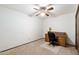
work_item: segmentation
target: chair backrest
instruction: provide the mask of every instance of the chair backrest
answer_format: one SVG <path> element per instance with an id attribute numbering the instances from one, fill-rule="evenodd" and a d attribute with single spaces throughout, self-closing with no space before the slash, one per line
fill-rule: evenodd
<path id="1" fill-rule="evenodd" d="M 55 38 L 55 34 L 52 32 L 48 32 L 49 39 L 50 38 Z"/>

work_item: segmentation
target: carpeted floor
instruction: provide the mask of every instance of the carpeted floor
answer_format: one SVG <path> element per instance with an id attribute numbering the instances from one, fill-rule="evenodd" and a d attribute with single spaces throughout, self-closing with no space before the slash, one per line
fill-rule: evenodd
<path id="1" fill-rule="evenodd" d="M 21 46 L 7 51 L 0 53 L 0 55 L 77 55 L 77 51 L 76 50 L 74 47 L 64 47 L 58 46 L 54 47 L 50 45 L 50 46 L 45 45 L 44 42 L 45 44 L 44 39 L 40 39 L 40 40 L 35 41 Z"/>
<path id="2" fill-rule="evenodd" d="M 53 46 L 45 43 L 39 46 L 41 46 L 41 47 L 46 49 L 52 52 L 57 55 L 72 55 L 77 54 L 77 52 L 75 48 L 73 47 L 69 47 L 57 46 Z"/>

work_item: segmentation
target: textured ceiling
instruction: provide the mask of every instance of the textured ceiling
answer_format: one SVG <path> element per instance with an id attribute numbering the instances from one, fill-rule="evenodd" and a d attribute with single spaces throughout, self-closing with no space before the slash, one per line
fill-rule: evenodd
<path id="1" fill-rule="evenodd" d="M 35 12 L 37 11 L 33 9 L 33 7 L 37 7 L 32 4 L 2 4 L 4 5 L 0 5 L 1 6 L 14 10 L 24 13 L 27 15 L 33 15 L 34 11 Z M 55 16 L 58 16 L 64 14 L 71 13 L 76 11 L 76 6 L 78 5 L 72 4 L 54 4 L 54 6 L 53 4 L 54 8 L 53 12 L 50 13 L 55 14 Z M 41 4 L 41 6 L 42 6 L 42 5 Z"/>

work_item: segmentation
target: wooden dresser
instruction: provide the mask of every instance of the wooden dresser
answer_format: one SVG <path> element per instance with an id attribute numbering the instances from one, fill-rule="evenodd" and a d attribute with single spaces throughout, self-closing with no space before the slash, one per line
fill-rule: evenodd
<path id="1" fill-rule="evenodd" d="M 66 46 L 66 44 L 67 34 L 64 32 L 54 32 L 58 40 L 58 45 L 62 46 Z M 45 42 L 49 42 L 49 40 L 48 33 L 45 33 Z"/>

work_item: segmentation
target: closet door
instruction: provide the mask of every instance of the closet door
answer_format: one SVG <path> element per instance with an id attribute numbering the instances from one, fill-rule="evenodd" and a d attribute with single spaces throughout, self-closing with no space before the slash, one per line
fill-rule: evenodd
<path id="1" fill-rule="evenodd" d="M 79 4 L 78 6 L 76 18 L 76 24 L 77 22 L 76 27 L 76 35 L 77 33 L 76 38 L 76 47 L 78 50 L 79 53 Z"/>

